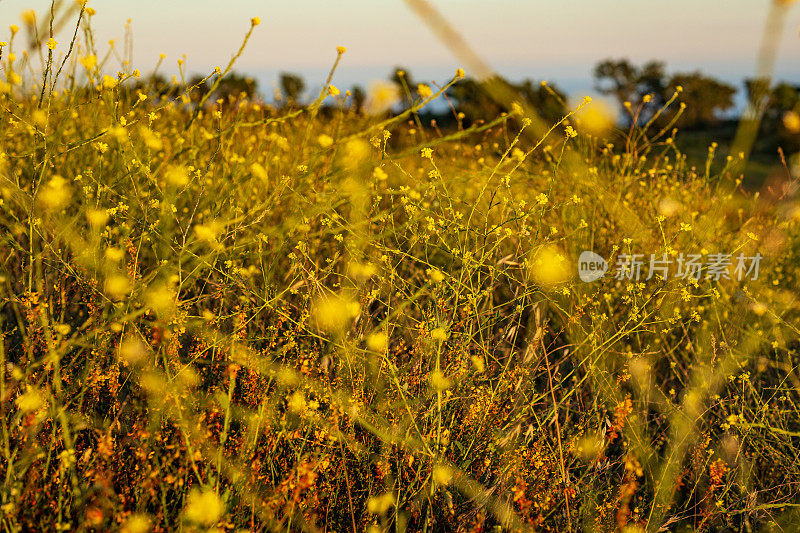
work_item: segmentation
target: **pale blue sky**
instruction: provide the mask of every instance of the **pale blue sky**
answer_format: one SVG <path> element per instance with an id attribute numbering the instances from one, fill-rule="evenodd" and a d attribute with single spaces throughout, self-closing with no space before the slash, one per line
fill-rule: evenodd
<path id="1" fill-rule="evenodd" d="M 459 63 L 401 0 L 104 0 L 89 1 L 98 12 L 93 20 L 100 42 L 122 37 L 125 20 L 131 17 L 134 37 L 134 65 L 146 71 L 163 51 L 167 56 L 168 69 L 174 70 L 175 60 L 186 53 L 189 71 L 209 71 L 216 65 L 224 65 L 239 45 L 253 15 L 263 19 L 237 67 L 256 75 L 267 92 L 279 69 L 304 73 L 311 84 L 319 83 L 334 58 L 337 44 L 349 47 L 337 79 L 342 86 L 384 76 L 396 65 L 406 65 L 418 78 L 445 80 Z M 628 57 L 638 62 L 654 58 L 666 60 L 670 70 L 702 69 L 732 81 L 752 74 L 770 0 L 431 0 L 488 62 L 508 77 L 546 79 L 574 86 L 590 80 L 591 65 L 606 57 Z M 790 10 L 778 64 L 778 77 L 800 83 L 800 8 Z M 33 7 L 42 17 L 50 6 L 48 0 L 0 0 L 0 25 L 19 22 L 22 9 Z M 0 40 L 7 40 L 4 30 L 0 29 Z M 60 42 L 69 38 L 63 33 Z"/>

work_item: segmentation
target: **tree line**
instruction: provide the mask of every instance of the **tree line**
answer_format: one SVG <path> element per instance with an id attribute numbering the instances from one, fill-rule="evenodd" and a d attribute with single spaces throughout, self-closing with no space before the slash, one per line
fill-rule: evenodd
<path id="1" fill-rule="evenodd" d="M 652 61 L 637 65 L 626 59 L 607 59 L 597 63 L 593 70 L 595 90 L 617 101 L 621 111 L 621 122 L 630 124 L 633 114 L 628 110 L 643 107 L 637 119 L 647 121 L 680 90 L 677 101 L 657 117 L 657 125 L 673 123 L 680 129 L 701 129 L 715 127 L 735 118 L 730 113 L 735 106 L 736 87 L 698 71 L 668 74 L 665 62 Z M 771 83 L 756 79 L 747 79 L 744 84 L 748 101 L 755 102 L 759 111 L 763 115 L 762 128 L 765 133 L 785 142 L 796 133 L 800 112 L 800 85 L 785 82 Z M 485 90 L 486 82 L 467 77 L 448 89 L 446 95 L 454 110 L 470 122 L 491 120 L 500 113 L 510 111 L 492 99 Z M 237 73 L 231 73 L 217 83 L 216 77 L 193 76 L 186 84 L 192 88 L 191 99 L 200 102 L 208 95 L 211 101 L 232 102 L 242 96 L 253 98 L 258 94 L 257 80 Z M 554 122 L 564 116 L 568 109 L 567 96 L 556 84 L 537 82 L 527 79 L 520 82 L 505 81 L 547 121 Z M 301 75 L 285 72 L 279 75 L 279 88 L 275 96 L 276 106 L 301 106 L 307 85 Z M 415 98 L 421 98 L 417 83 L 407 68 L 394 68 L 388 79 L 396 85 L 400 96 L 394 111 L 412 105 Z M 175 96 L 183 89 L 160 74 L 139 82 L 138 90 L 147 89 L 163 96 Z M 354 113 L 363 112 L 367 94 L 363 87 L 356 85 L 350 88 L 347 101 Z M 452 110 L 432 117 L 444 123 L 452 119 Z M 215 94 L 207 95 L 213 88 Z"/>

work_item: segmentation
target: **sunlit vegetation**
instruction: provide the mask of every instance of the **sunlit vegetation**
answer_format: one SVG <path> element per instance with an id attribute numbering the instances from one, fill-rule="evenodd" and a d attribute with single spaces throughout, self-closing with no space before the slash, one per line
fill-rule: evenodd
<path id="1" fill-rule="evenodd" d="M 299 102 L 303 81 L 286 76 L 283 85 L 296 92 L 272 103 L 261 100 L 246 77 L 228 77 L 235 62 L 191 79 L 143 76 L 121 56 L 101 52 L 92 38 L 89 7 L 71 12 L 79 20 L 73 42 L 49 42 L 48 21 L 27 13 L 28 29 L 13 28 L 2 50 L 0 92 L 0 389 L 2 530 L 12 531 L 571 531 L 749 531 L 790 528 L 800 520 L 798 275 L 800 266 L 800 209 L 794 196 L 797 174 L 786 162 L 765 193 L 742 188 L 743 154 L 720 155 L 712 144 L 699 165 L 680 150 L 683 85 L 676 81 L 640 98 L 623 97 L 631 119 L 613 119 L 607 107 L 589 98 L 572 102 L 546 84 L 510 87 L 516 99 L 498 103 L 501 81 L 471 82 L 460 69 L 442 86 L 395 80 L 358 97 L 328 82 L 310 103 Z M 725 253 L 763 256 L 757 278 L 702 272 L 696 277 L 643 275 L 637 280 L 615 275 L 614 267 L 624 253 L 679 259 Z M 452 108 L 447 128 L 422 117 L 431 100 L 471 92 L 478 107 Z M 578 256 L 586 249 L 598 253 L 612 266 L 606 277 L 586 284 L 577 277 Z M 800 119 L 784 113 L 786 139 L 796 142 Z"/>

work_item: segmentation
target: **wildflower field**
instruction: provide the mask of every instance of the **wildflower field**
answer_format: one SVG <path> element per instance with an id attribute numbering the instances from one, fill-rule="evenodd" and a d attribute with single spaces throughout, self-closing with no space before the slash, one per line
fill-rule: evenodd
<path id="1" fill-rule="evenodd" d="M 359 111 L 332 77 L 312 103 L 282 105 L 215 91 L 234 65 L 208 70 L 206 93 L 177 76 L 167 92 L 147 84 L 134 65 L 102 53 L 92 39 L 90 7 L 72 12 L 73 41 L 56 43 L 45 19 L 30 21 L 39 47 L 28 50 L 16 25 L 0 48 L 0 356 L 0 510 L 2 531 L 751 531 L 795 531 L 800 523 L 799 311 L 800 207 L 792 195 L 797 175 L 784 163 L 780 181 L 759 192 L 742 187 L 746 153 L 720 154 L 713 144 L 705 161 L 690 160 L 677 146 L 682 87 L 659 107 L 646 100 L 630 107 L 630 128 L 611 123 L 599 103 L 585 97 L 554 122 L 543 119 L 499 80 L 486 81 L 485 90 L 504 109 L 490 120 L 474 120 L 454 108 L 450 127 L 424 120 L 426 106 L 464 81 L 460 68 L 444 84 L 405 87 L 406 108 L 397 114 L 386 110 L 378 90 Z M 579 278 L 579 256 L 589 250 L 607 262 L 607 274 L 589 282 Z M 654 270 L 650 255 L 686 267 L 689 256 L 704 266 L 692 274 Z M 347 52 L 331 50 L 334 64 Z"/>

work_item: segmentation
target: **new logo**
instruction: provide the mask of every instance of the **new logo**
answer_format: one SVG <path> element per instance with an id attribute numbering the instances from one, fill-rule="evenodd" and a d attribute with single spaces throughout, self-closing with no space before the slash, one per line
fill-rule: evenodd
<path id="1" fill-rule="evenodd" d="M 603 257 L 591 251 L 582 251 L 579 257 L 578 269 L 578 273 L 581 280 L 588 283 L 597 280 L 604 276 L 608 269 L 608 263 Z"/>

